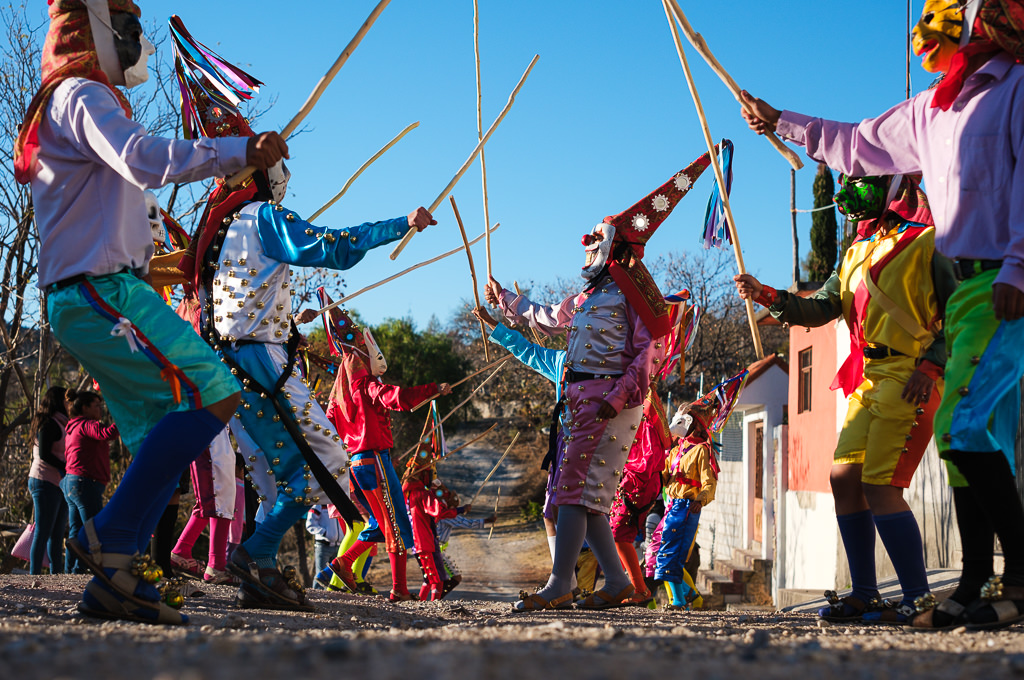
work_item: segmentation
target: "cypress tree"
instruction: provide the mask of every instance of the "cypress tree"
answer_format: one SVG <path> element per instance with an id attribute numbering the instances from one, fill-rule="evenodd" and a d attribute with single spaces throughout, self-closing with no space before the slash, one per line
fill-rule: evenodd
<path id="1" fill-rule="evenodd" d="M 812 222 L 810 237 L 812 250 L 808 260 L 808 273 L 811 281 L 826 281 L 835 269 L 838 254 L 837 249 L 838 226 L 835 214 L 835 208 L 824 210 L 818 210 L 812 213 Z M 832 205 L 835 192 L 835 183 L 830 169 L 824 163 L 819 163 L 817 172 L 813 185 L 814 202 L 813 207 L 817 209 Z"/>

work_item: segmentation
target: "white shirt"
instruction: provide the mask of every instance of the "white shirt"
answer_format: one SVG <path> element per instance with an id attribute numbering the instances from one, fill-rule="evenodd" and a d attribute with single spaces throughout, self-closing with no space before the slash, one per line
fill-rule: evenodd
<path id="1" fill-rule="evenodd" d="M 227 175 L 245 166 L 247 138 L 180 140 L 149 136 L 143 126 L 127 117 L 114 93 L 105 85 L 83 78 L 69 78 L 58 85 L 38 132 L 39 149 L 31 183 L 40 243 L 38 287 L 43 288 L 52 283 L 78 274 L 99 275 L 114 273 L 126 268 L 146 269 L 154 249 L 142 191 L 174 182 L 185 182 Z"/>

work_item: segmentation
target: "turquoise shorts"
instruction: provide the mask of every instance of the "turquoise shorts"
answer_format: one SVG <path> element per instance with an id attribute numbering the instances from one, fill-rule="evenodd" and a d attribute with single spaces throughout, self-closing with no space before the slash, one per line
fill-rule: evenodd
<path id="1" fill-rule="evenodd" d="M 186 321 L 179 317 L 150 286 L 132 274 L 128 272 L 85 279 L 81 282 L 49 292 L 47 298 L 49 321 L 56 338 L 100 386 L 103 397 L 127 448 L 134 453 L 155 425 L 168 413 L 203 408 L 240 391 L 238 382 L 214 352 Z"/>

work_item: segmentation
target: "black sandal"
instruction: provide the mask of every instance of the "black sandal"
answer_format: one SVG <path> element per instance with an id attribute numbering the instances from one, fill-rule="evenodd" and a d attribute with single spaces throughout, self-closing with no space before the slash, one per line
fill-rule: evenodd
<path id="1" fill-rule="evenodd" d="M 1018 586 L 1004 586 L 1000 576 L 993 576 L 981 589 L 981 598 L 970 605 L 966 610 L 967 629 L 974 630 L 995 629 L 1007 627 L 1024 619 L 1024 587 Z"/>
<path id="2" fill-rule="evenodd" d="M 948 599 L 938 602 L 932 593 L 928 593 L 916 599 L 914 603 L 917 614 L 910 619 L 910 627 L 916 632 L 925 632 L 950 630 L 963 624 L 967 607 L 952 599 Z"/>
<path id="3" fill-rule="evenodd" d="M 818 610 L 818 615 L 820 619 L 831 622 L 846 623 L 861 621 L 863 614 L 878 608 L 880 604 L 878 597 L 866 602 L 851 595 L 840 598 L 834 590 L 824 591 L 824 596 L 828 603 L 828 607 L 824 607 Z"/>

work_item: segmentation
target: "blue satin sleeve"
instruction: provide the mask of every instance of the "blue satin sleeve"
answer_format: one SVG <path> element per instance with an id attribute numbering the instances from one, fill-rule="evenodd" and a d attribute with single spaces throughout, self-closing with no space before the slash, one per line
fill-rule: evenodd
<path id="1" fill-rule="evenodd" d="M 499 323 L 490 334 L 489 340 L 507 350 L 522 363 L 554 383 L 556 387 L 556 399 L 560 398 L 561 380 L 566 358 L 566 351 L 546 348 L 540 345 L 529 342 L 522 334 Z"/>
<path id="2" fill-rule="evenodd" d="M 406 216 L 383 221 L 364 223 L 348 229 L 334 229 L 315 226 L 301 219 L 297 214 L 278 205 L 264 203 L 258 210 L 258 234 L 265 253 L 276 261 L 299 266 L 313 266 L 339 270 L 346 270 L 357 264 L 369 250 L 400 239 L 410 227 Z"/>

